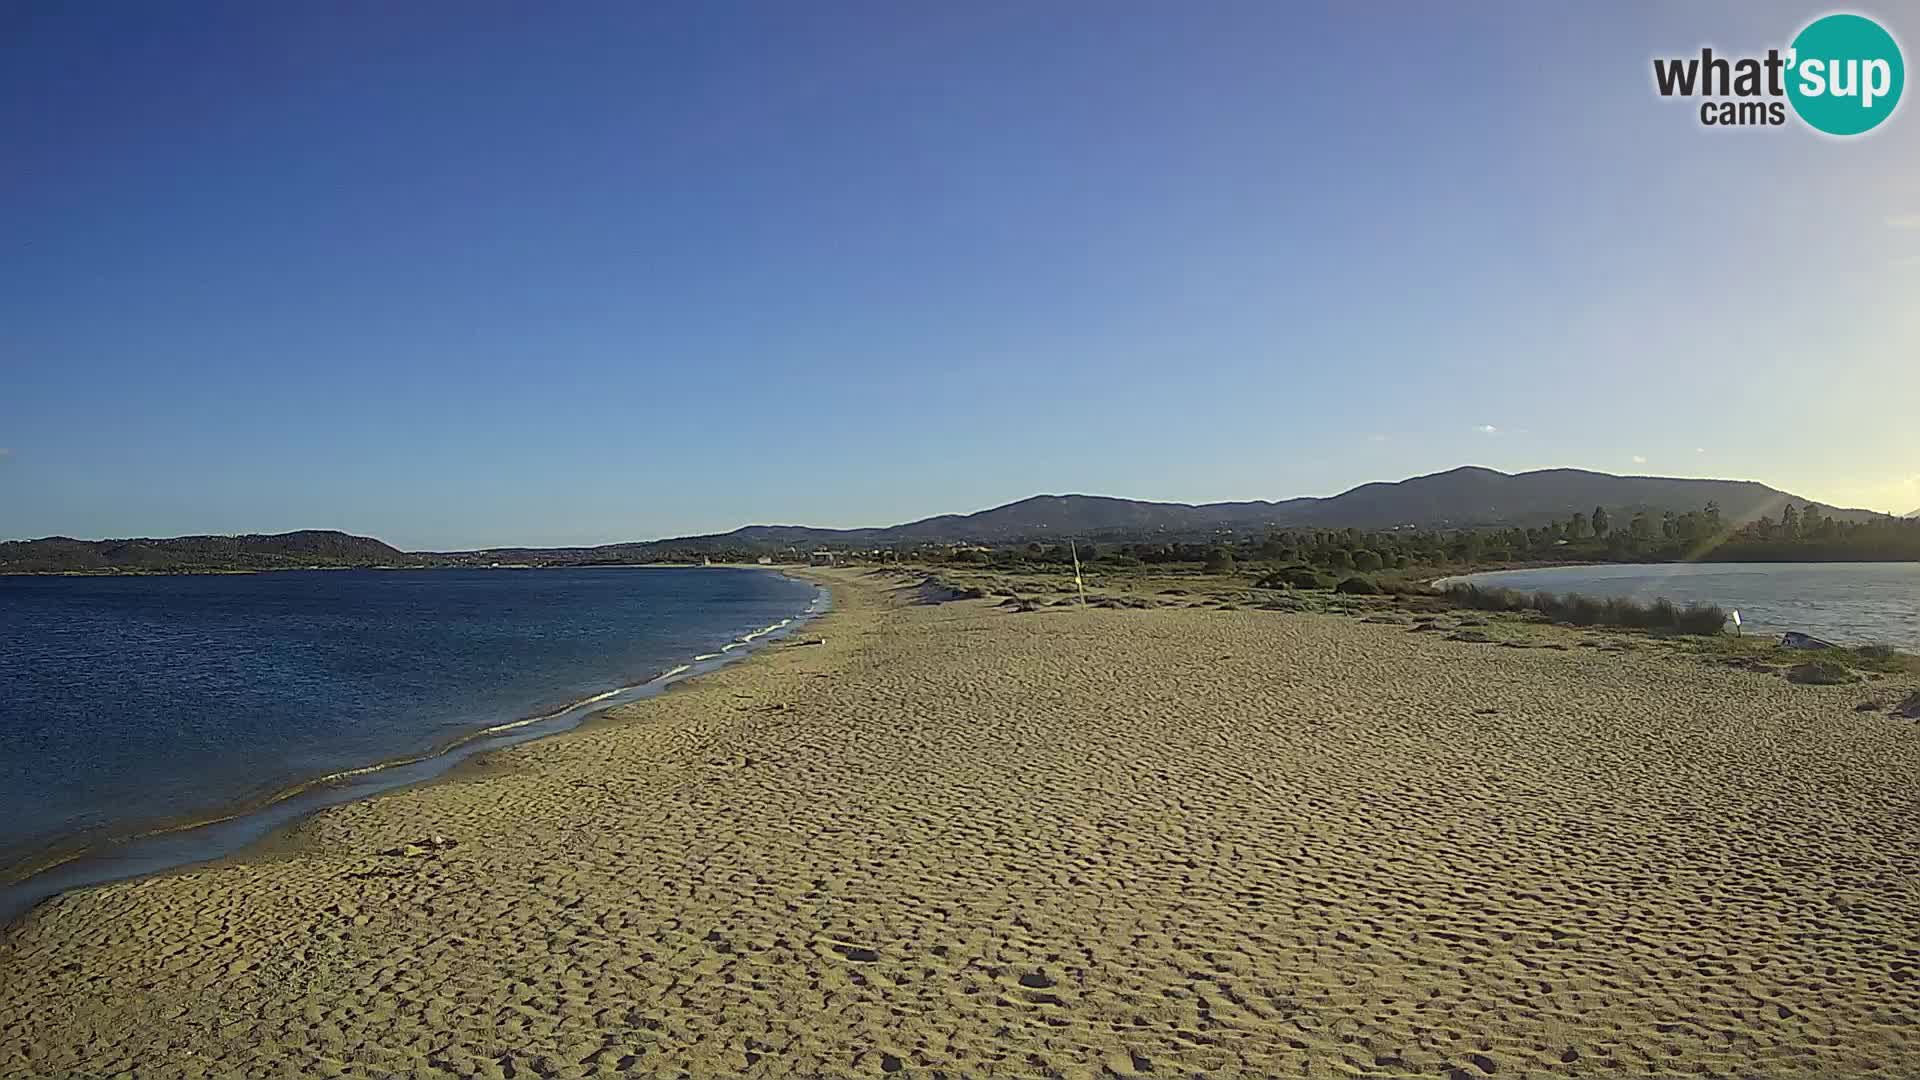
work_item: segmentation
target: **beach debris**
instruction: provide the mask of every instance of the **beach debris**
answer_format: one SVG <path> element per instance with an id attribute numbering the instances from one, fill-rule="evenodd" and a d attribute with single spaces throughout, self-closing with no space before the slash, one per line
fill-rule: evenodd
<path id="1" fill-rule="evenodd" d="M 1891 710 L 1894 715 L 1909 719 L 1920 719 L 1920 691 L 1914 691 Z"/>
<path id="2" fill-rule="evenodd" d="M 825 644 L 825 638 L 819 638 L 815 639 L 801 640 L 790 643 L 785 647 L 792 648 L 796 648 L 812 646 L 819 646 Z"/>
<path id="3" fill-rule="evenodd" d="M 405 844 L 401 846 L 383 851 L 382 855 L 394 857 L 419 857 L 451 849 L 459 845 L 457 840 L 438 834 L 434 834 L 427 838 Z"/>
<path id="4" fill-rule="evenodd" d="M 1800 664 L 1788 669 L 1786 677 L 1790 683 L 1805 685 L 1842 685 L 1859 681 L 1859 677 L 1843 665 L 1824 660 Z"/>
<path id="5" fill-rule="evenodd" d="M 1875 712 L 1880 710 L 1886 705 L 1882 702 L 1877 700 L 1869 700 L 1858 703 L 1854 708 L 1856 712 Z M 1893 708 L 1888 711 L 1898 711 Z"/>
<path id="6" fill-rule="evenodd" d="M 833 944 L 832 949 L 850 961 L 866 963 L 877 962 L 880 958 L 879 953 L 871 948 L 842 944 Z"/>
<path id="7" fill-rule="evenodd" d="M 1409 631 L 1415 633 L 1421 632 L 1436 631 L 1446 628 L 1431 619 L 1418 621 L 1412 626 Z"/>
<path id="8" fill-rule="evenodd" d="M 1469 629 L 1456 631 L 1447 635 L 1447 640 L 1459 641 L 1470 643 L 1491 643 L 1495 640 L 1490 635 L 1478 630 Z"/>
<path id="9" fill-rule="evenodd" d="M 1823 650 L 1840 648 L 1836 644 L 1799 632 L 1786 632 L 1782 637 L 1778 647 L 1789 649 L 1810 650 Z"/>
<path id="10" fill-rule="evenodd" d="M 1056 985 L 1056 981 L 1042 970 L 1037 969 L 1019 975 L 1019 982 L 1021 986 L 1032 989 L 1047 989 Z"/>

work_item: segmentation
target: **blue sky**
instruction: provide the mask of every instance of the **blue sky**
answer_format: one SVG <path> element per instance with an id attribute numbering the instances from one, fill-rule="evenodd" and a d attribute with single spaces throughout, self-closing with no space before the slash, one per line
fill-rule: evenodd
<path id="1" fill-rule="evenodd" d="M 748 522 L 877 525 L 1065 490 L 1186 501 L 1314 495 L 1469 463 L 1752 478 L 1830 502 L 1904 512 L 1920 504 L 1920 119 L 1910 101 L 1873 135 L 1841 142 L 1798 127 L 1715 131 L 1651 90 L 1652 57 L 1781 47 L 1823 5 L 1543 5 L 1041 4 L 5 5 L 0 22 L 0 536 L 110 536 L 342 527 L 410 547 L 583 543 L 727 529 Z M 1868 5 L 1910 54 L 1920 30 L 1912 9 Z"/>

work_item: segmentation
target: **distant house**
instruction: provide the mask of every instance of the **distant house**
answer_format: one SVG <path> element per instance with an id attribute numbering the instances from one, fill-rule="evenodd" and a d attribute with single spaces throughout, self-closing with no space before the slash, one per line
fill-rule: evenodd
<path id="1" fill-rule="evenodd" d="M 758 565 L 767 566 L 773 563 L 771 556 L 763 555 L 756 560 Z"/>
<path id="2" fill-rule="evenodd" d="M 823 549 L 819 549 L 812 552 L 809 558 L 809 564 L 815 566 L 834 566 L 837 558 L 833 552 Z"/>

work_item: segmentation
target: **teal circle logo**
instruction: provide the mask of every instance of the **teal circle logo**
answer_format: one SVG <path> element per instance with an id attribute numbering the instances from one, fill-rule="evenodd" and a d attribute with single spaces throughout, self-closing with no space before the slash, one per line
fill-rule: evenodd
<path id="1" fill-rule="evenodd" d="M 1838 136 L 1860 135 L 1880 125 L 1897 107 L 1904 85 L 1904 66 L 1899 47 L 1891 35 L 1875 21 L 1855 14 L 1832 14 L 1811 22 L 1793 39 L 1787 90 L 1790 102 L 1801 119 L 1819 131 Z"/>

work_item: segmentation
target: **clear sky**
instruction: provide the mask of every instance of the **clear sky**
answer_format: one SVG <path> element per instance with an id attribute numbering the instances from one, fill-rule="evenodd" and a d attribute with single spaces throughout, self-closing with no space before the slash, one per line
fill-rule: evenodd
<path id="1" fill-rule="evenodd" d="M 869 526 L 1068 490 L 1176 501 L 1293 497 L 1469 464 L 1753 478 L 1832 503 L 1903 512 L 1920 506 L 1920 108 L 1910 100 L 1875 134 L 1841 142 L 1798 127 L 1714 131 L 1652 89 L 1652 57 L 1779 47 L 1827 4 L 1428 4 L 762 3 L 0 4 L 0 538 L 344 528 L 412 548 L 593 542 L 723 530 L 749 522 Z M 1920 10 L 1875 3 L 1848 8 L 1878 17 L 1917 59 Z"/>

